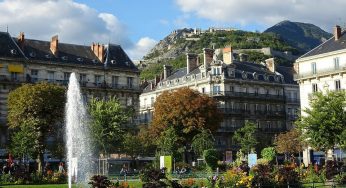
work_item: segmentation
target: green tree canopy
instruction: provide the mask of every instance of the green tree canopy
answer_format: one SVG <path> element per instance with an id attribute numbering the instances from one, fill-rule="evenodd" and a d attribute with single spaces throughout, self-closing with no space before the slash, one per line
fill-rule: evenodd
<path id="1" fill-rule="evenodd" d="M 246 120 L 244 127 L 241 128 L 235 131 L 233 139 L 236 141 L 237 141 L 241 148 L 245 153 L 250 153 L 251 149 L 255 147 L 258 142 L 257 143 L 255 132 L 256 134 L 256 126 L 253 122 L 247 121 Z"/>
<path id="2" fill-rule="evenodd" d="M 275 148 L 273 147 L 268 147 L 264 148 L 261 152 L 261 157 L 269 162 L 270 162 L 275 158 L 276 154 Z"/>
<path id="3" fill-rule="evenodd" d="M 302 133 L 303 139 L 311 146 L 316 149 L 326 151 L 333 148 L 336 145 L 342 144 L 343 140 L 342 136 L 342 132 L 346 129 L 346 113 L 345 109 L 346 103 L 346 95 L 344 91 L 328 91 L 324 94 L 319 92 L 313 94 L 312 98 L 309 103 L 310 107 L 303 110 L 304 113 L 302 115 L 296 122 L 296 124 Z"/>
<path id="4" fill-rule="evenodd" d="M 42 171 L 43 154 L 47 146 L 46 139 L 60 123 L 60 127 L 64 119 L 64 110 L 66 98 L 65 93 L 65 89 L 62 87 L 54 84 L 46 83 L 40 83 L 38 84 L 26 84 L 10 92 L 8 98 L 8 122 L 11 129 L 13 129 L 14 135 L 14 139 L 11 141 L 15 141 L 18 137 L 20 135 L 26 136 L 26 139 L 34 139 L 30 141 L 34 144 L 35 153 L 38 154 L 39 165 L 38 170 Z M 18 149 L 16 144 L 12 143 L 12 150 Z M 31 147 L 29 143 L 28 147 Z"/>
<path id="5" fill-rule="evenodd" d="M 203 155 L 204 150 L 212 149 L 214 148 L 215 140 L 213 136 L 209 130 L 202 129 L 202 131 L 194 136 L 192 140 L 192 144 L 191 145 L 195 153 L 200 157 L 204 156 Z"/>
<path id="6" fill-rule="evenodd" d="M 126 128 L 126 124 L 133 113 L 132 109 L 127 109 L 122 106 L 116 98 L 111 98 L 107 100 L 99 100 L 93 97 L 89 104 L 89 112 L 91 116 L 91 128 L 90 128 L 94 146 L 96 151 L 102 152 L 103 154 L 107 155 L 111 152 L 116 152 L 120 148 L 121 148 L 125 130 Z"/>

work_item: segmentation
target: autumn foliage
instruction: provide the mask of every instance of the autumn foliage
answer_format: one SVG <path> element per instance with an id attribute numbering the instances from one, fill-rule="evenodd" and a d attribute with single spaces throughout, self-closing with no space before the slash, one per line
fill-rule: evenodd
<path id="1" fill-rule="evenodd" d="M 150 127 L 152 134 L 158 137 L 160 133 L 167 129 L 169 126 L 173 126 L 179 136 L 181 136 L 190 140 L 202 129 L 208 129 L 212 132 L 217 130 L 222 119 L 222 114 L 218 111 L 217 106 L 217 101 L 210 97 L 206 95 L 202 94 L 197 91 L 187 88 L 183 88 L 173 91 L 166 91 L 161 94 L 157 99 L 154 105 L 155 110 L 152 123 Z"/>

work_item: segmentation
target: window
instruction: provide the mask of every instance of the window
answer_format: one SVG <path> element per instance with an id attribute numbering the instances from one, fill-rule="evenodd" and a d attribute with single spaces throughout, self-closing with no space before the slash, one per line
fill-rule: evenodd
<path id="1" fill-rule="evenodd" d="M 341 89 L 341 85 L 340 80 L 335 80 L 335 90 L 340 90 Z"/>
<path id="2" fill-rule="evenodd" d="M 119 77 L 117 76 L 112 76 L 112 87 L 116 88 L 118 84 Z"/>
<path id="3" fill-rule="evenodd" d="M 126 102 L 127 106 L 131 106 L 132 104 L 132 97 L 128 97 L 126 100 Z"/>
<path id="4" fill-rule="evenodd" d="M 247 111 L 248 109 L 248 104 L 246 103 L 244 103 L 244 110 Z"/>
<path id="5" fill-rule="evenodd" d="M 313 93 L 318 91 L 318 89 L 317 84 L 313 83 L 315 84 L 312 84 L 312 91 Z"/>
<path id="6" fill-rule="evenodd" d="M 96 85 L 100 85 L 102 82 L 101 75 L 95 75 L 95 83 Z"/>
<path id="7" fill-rule="evenodd" d="M 80 82 L 86 82 L 86 74 L 80 74 Z"/>
<path id="8" fill-rule="evenodd" d="M 255 104 L 255 111 L 258 111 L 258 104 Z"/>
<path id="9" fill-rule="evenodd" d="M 133 77 L 127 77 L 127 84 L 128 88 L 132 88 L 133 86 Z"/>
<path id="10" fill-rule="evenodd" d="M 234 86 L 230 86 L 230 92 L 234 92 Z"/>
<path id="11" fill-rule="evenodd" d="M 268 103 L 266 106 L 266 111 L 269 112 L 270 110 L 270 105 Z"/>
<path id="12" fill-rule="evenodd" d="M 205 93 L 205 88 L 202 88 L 202 93 Z"/>
<path id="13" fill-rule="evenodd" d="M 213 74 L 216 75 L 220 75 L 220 68 L 216 67 L 214 68 L 213 69 Z"/>
<path id="14" fill-rule="evenodd" d="M 155 101 L 153 96 L 152 98 L 151 96 L 151 106 L 153 106 Z"/>
<path id="15" fill-rule="evenodd" d="M 316 74 L 317 72 L 316 63 L 314 62 L 310 64 L 312 65 L 311 66 L 312 74 Z"/>
<path id="16" fill-rule="evenodd" d="M 64 81 L 68 81 L 70 77 L 70 75 L 72 73 L 69 72 L 64 72 Z"/>
<path id="17" fill-rule="evenodd" d="M 334 66 L 335 70 L 338 70 L 339 68 L 339 57 L 336 57 L 332 60 L 334 60 Z"/>
<path id="18" fill-rule="evenodd" d="M 31 71 L 31 75 L 32 77 L 36 76 L 37 78 L 38 74 L 38 70 L 32 69 Z"/>
<path id="19" fill-rule="evenodd" d="M 214 85 L 213 88 L 213 93 L 216 94 L 220 94 L 220 86 L 218 85 Z"/>
<path id="20" fill-rule="evenodd" d="M 48 71 L 48 82 L 54 82 L 54 71 Z"/>
<path id="21" fill-rule="evenodd" d="M 259 88 L 255 88 L 255 95 L 257 96 L 259 92 Z"/>
<path id="22" fill-rule="evenodd" d="M 14 81 L 18 81 L 18 73 L 16 72 L 11 72 L 11 80 Z"/>
<path id="23" fill-rule="evenodd" d="M 279 96 L 280 94 L 280 90 L 278 89 L 276 89 L 276 95 Z"/>

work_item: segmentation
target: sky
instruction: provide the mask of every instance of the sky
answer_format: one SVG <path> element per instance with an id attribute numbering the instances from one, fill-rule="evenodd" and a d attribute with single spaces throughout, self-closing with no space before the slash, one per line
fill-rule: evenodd
<path id="1" fill-rule="evenodd" d="M 346 6 L 346 0 L 244 0 L 0 0 L 0 31 L 8 31 L 13 36 L 17 36 L 21 31 L 25 33 L 26 38 L 36 39 L 49 41 L 52 36 L 58 34 L 60 42 L 89 45 L 93 42 L 120 44 L 132 60 L 139 60 L 159 41 L 176 29 L 185 28 L 199 28 L 206 29 L 210 27 L 232 28 L 250 31 L 263 31 L 267 28 L 281 21 L 287 20 L 314 24 L 331 33 L 332 27 L 337 24 L 345 27 L 346 18 L 343 13 Z"/>

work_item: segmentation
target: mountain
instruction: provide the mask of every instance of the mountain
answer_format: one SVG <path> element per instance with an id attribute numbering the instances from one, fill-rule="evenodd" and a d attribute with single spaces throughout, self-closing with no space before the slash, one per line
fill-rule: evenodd
<path id="1" fill-rule="evenodd" d="M 309 23 L 292 22 L 287 20 L 279 23 L 265 30 L 264 33 L 273 33 L 277 35 L 283 40 L 293 47 L 299 50 L 299 51 L 306 52 L 312 49 L 331 37 L 333 35 L 323 30 L 317 26 Z"/>

